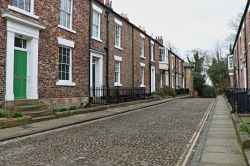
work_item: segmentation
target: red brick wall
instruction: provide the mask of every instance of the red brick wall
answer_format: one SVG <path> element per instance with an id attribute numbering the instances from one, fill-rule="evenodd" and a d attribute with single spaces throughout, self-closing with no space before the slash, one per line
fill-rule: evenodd
<path id="1" fill-rule="evenodd" d="M 88 96 L 88 49 L 89 27 L 89 1 L 74 0 L 73 7 L 73 28 L 76 32 L 76 34 L 69 32 L 59 28 L 58 27 L 60 15 L 60 0 L 44 0 L 42 1 L 35 1 L 35 14 L 39 16 L 39 20 L 34 19 L 15 12 L 12 12 L 28 20 L 35 21 L 40 23 L 46 27 L 46 29 L 40 31 L 39 52 L 38 59 L 39 57 L 38 84 L 38 88 L 39 98 L 53 98 L 76 97 L 84 97 Z M 75 43 L 75 48 L 73 49 L 72 62 L 72 80 L 76 83 L 76 87 L 68 87 L 56 86 L 56 82 L 57 82 L 59 78 L 58 74 L 59 56 L 59 52 L 58 37 L 64 38 L 68 40 L 73 40 Z M 0 16 L 0 26 L 2 31 L 0 31 L 1 40 L 0 49 L 0 56 L 6 56 L 5 53 L 6 48 L 5 39 L 1 36 L 6 36 L 5 21 L 7 21 Z M 7 10 L 8 1 L 7 0 L 3 3 L 6 10 Z M 3 89 L 1 79 L 0 84 L 0 96 Z M 5 66 L 5 60 L 1 58 L 1 64 L 3 63 Z"/>
<path id="2" fill-rule="evenodd" d="M 109 39 L 110 39 L 109 43 L 110 47 L 110 51 L 109 70 L 109 84 L 114 87 L 114 63 L 115 61 L 114 56 L 117 56 L 122 57 L 121 68 L 121 84 L 125 87 L 132 87 L 132 60 L 132 27 L 125 21 L 119 18 L 111 12 L 110 16 L 110 20 L 109 31 L 110 35 Z M 122 22 L 122 29 L 121 42 L 121 46 L 122 50 L 115 48 L 115 18 Z"/>
<path id="3" fill-rule="evenodd" d="M 157 91 L 160 87 L 161 78 L 161 74 L 159 73 L 161 73 L 159 69 L 159 48 L 164 46 L 160 43 L 156 42 L 155 41 L 154 48 L 154 61 L 156 62 L 154 62 L 156 73 L 156 81 L 155 79 L 156 83 L 156 89 Z"/>
<path id="4" fill-rule="evenodd" d="M 121 68 L 121 83 L 123 87 L 132 87 L 134 82 L 134 87 L 140 87 L 141 83 L 140 63 L 145 63 L 145 84 L 148 94 L 150 91 L 150 43 L 153 39 L 147 35 L 137 28 L 133 26 L 124 19 L 112 12 L 109 15 L 109 56 L 108 67 L 109 71 L 108 76 L 109 85 L 110 87 L 114 86 L 114 56 L 118 56 L 122 57 Z M 106 37 L 107 25 L 106 21 L 107 17 L 107 13 L 105 12 L 107 8 L 97 3 L 94 4 L 102 9 L 101 26 L 101 38 L 102 42 L 91 39 L 91 49 L 103 53 L 104 57 L 103 74 L 103 85 L 106 86 L 106 69 L 107 57 L 105 48 L 107 44 Z M 122 50 L 115 48 L 115 18 L 122 22 L 122 38 L 121 44 Z M 156 89 L 159 85 L 160 78 L 159 69 L 159 43 L 155 42 L 154 48 L 154 53 L 155 61 L 154 63 L 156 71 Z M 140 57 L 141 53 L 141 44 L 140 46 L 141 39 L 140 34 L 145 35 L 145 59 Z M 132 61 L 134 55 L 134 63 Z M 134 73 L 132 72 L 134 68 Z M 131 45 L 134 43 L 134 46 Z M 132 76 L 134 75 L 134 79 Z"/>
<path id="5" fill-rule="evenodd" d="M 4 19 L 0 16 L 0 103 L 1 105 L 1 101 L 4 99 L 5 91 L 5 77 L 6 79 L 5 75 L 6 61 L 6 35 L 7 37 L 6 30 L 6 20 Z"/>

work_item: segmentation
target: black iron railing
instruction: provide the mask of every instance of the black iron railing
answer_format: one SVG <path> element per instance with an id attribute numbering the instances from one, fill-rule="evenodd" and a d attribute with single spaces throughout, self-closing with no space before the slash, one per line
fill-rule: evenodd
<path id="1" fill-rule="evenodd" d="M 116 104 L 121 103 L 134 101 L 147 99 L 146 98 L 147 94 L 146 93 L 146 89 L 144 88 L 134 88 L 116 87 L 112 87 L 108 88 L 104 87 L 97 87 L 95 88 L 91 88 L 90 91 L 90 99 L 91 103 L 98 104 Z"/>
<path id="2" fill-rule="evenodd" d="M 191 91 L 187 88 L 180 88 L 175 90 L 177 95 L 185 94 L 189 94 L 190 92 Z"/>
<path id="3" fill-rule="evenodd" d="M 227 90 L 226 88 L 225 94 L 232 108 L 232 111 L 237 113 L 241 113 L 250 112 L 250 90 L 248 89 L 247 89 L 229 88 Z"/>

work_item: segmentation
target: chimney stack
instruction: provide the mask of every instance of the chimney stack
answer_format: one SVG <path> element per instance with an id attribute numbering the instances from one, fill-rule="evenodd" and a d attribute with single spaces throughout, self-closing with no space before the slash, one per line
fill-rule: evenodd
<path id="1" fill-rule="evenodd" d="M 163 37 L 162 36 L 158 36 L 157 38 L 156 36 L 156 39 L 159 43 L 163 45 Z"/>
<path id="2" fill-rule="evenodd" d="M 144 32 L 146 33 L 146 31 L 145 27 L 139 26 L 139 30 L 140 29 Z"/>
<path id="3" fill-rule="evenodd" d="M 98 0 L 101 2 L 104 4 L 104 0 Z"/>
<path id="4" fill-rule="evenodd" d="M 105 5 L 110 8 L 112 9 L 112 1 L 108 0 L 106 0 Z M 103 1 L 104 1 L 105 0 L 103 0 Z"/>
<path id="5" fill-rule="evenodd" d="M 121 13 L 120 15 L 124 18 L 129 21 L 128 15 L 125 13 Z"/>

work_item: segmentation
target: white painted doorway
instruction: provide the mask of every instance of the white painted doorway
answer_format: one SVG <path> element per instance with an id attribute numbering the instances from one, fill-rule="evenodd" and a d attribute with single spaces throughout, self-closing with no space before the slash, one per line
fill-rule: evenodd
<path id="1" fill-rule="evenodd" d="M 155 92 L 156 91 L 156 87 L 155 82 L 156 84 L 155 79 L 155 66 L 151 66 L 151 92 Z"/>
<path id="2" fill-rule="evenodd" d="M 102 91 L 101 89 L 103 85 L 103 55 L 91 52 L 90 63 L 90 79 L 91 97 L 96 96 L 100 96 L 102 95 L 101 91 Z"/>

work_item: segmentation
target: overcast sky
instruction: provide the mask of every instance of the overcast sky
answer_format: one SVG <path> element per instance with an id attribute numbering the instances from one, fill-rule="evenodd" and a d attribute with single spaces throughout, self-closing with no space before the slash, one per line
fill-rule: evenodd
<path id="1" fill-rule="evenodd" d="M 200 48 L 208 50 L 212 48 L 216 40 L 221 40 L 227 37 L 231 32 L 231 31 L 228 25 L 229 21 L 244 9 L 247 0 L 113 0 L 113 9 L 119 13 L 123 12 L 128 14 L 128 16 L 131 22 L 138 26 L 140 25 L 145 27 L 148 34 L 155 36 L 163 36 L 165 40 L 170 40 L 180 51 L 182 58 L 186 52 L 195 48 Z"/>

